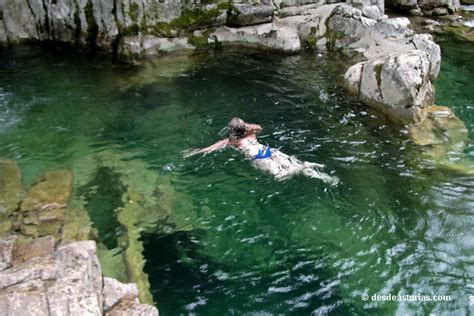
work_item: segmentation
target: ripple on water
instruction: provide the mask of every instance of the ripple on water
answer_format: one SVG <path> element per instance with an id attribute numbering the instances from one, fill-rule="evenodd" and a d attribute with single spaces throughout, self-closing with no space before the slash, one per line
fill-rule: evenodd
<path id="1" fill-rule="evenodd" d="M 448 172 L 420 154 L 399 131 L 392 130 L 382 118 L 344 95 L 335 83 L 341 67 L 320 56 L 276 56 L 231 54 L 219 53 L 199 59 L 175 76 L 154 75 L 140 73 L 132 78 L 119 66 L 97 68 L 92 61 L 84 65 L 74 59 L 57 61 L 52 72 L 49 60 L 34 59 L 8 66 L 8 87 L 0 75 L 0 119 L 8 123 L 0 125 L 0 154 L 19 160 L 30 184 L 47 169 L 75 166 L 79 177 L 87 177 L 87 170 L 96 168 L 96 160 L 111 158 L 123 162 L 131 161 L 130 168 L 122 171 L 109 168 L 82 188 L 89 201 L 88 212 L 108 217 L 95 219 L 112 233 L 106 235 L 112 247 L 117 242 L 113 223 L 115 206 L 121 203 L 123 188 L 97 196 L 92 189 L 101 178 L 108 178 L 108 188 L 120 178 L 144 171 L 133 169 L 136 164 L 169 178 L 177 192 L 186 194 L 192 202 L 196 217 L 186 232 L 178 232 L 165 237 L 152 234 L 143 235 L 147 272 L 162 315 L 189 314 L 209 315 L 242 314 L 380 314 L 466 311 L 466 302 L 459 298 L 448 304 L 417 305 L 361 301 L 360 294 L 389 294 L 474 293 L 469 285 L 474 274 L 473 239 L 474 180 L 467 172 Z M 183 160 L 180 152 L 189 147 L 204 147 L 227 135 L 224 128 L 233 115 L 264 125 L 261 141 L 301 159 L 326 164 L 324 171 L 340 177 L 341 184 L 330 188 L 320 181 L 299 176 L 281 183 L 256 169 L 237 151 L 227 150 Z M 468 101 L 464 100 L 458 110 L 470 129 L 472 123 Z M 31 70 L 43 80 L 32 80 Z M 105 215 L 102 206 L 106 201 L 109 206 Z"/>

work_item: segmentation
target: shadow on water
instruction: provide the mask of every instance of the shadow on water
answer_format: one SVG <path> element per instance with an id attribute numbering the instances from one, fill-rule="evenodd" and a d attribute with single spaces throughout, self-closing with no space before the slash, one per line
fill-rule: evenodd
<path id="1" fill-rule="evenodd" d="M 99 238 L 108 249 L 115 249 L 118 245 L 117 239 L 120 235 L 120 232 L 123 228 L 119 222 L 116 215 L 115 210 L 119 207 L 123 206 L 122 197 L 126 189 L 121 183 L 119 174 L 115 173 L 110 167 L 102 167 L 97 170 L 95 177 L 88 183 L 77 189 L 77 195 L 84 197 L 86 203 L 85 207 L 93 223 L 93 226 L 98 229 Z"/>
<path id="2" fill-rule="evenodd" d="M 182 232 L 159 238 L 152 235 L 142 236 L 145 249 L 144 255 L 148 259 L 144 269 L 150 276 L 154 298 L 158 303 L 162 316 L 194 313 L 205 315 L 239 315 L 247 313 L 302 315 L 332 313 L 346 315 L 357 311 L 355 307 L 343 301 L 338 289 L 328 284 L 330 280 L 335 280 L 335 273 L 322 263 L 324 259 L 322 255 L 318 257 L 313 253 L 289 253 L 285 251 L 276 251 L 275 256 L 282 265 L 264 270 L 256 269 L 247 269 L 237 266 L 224 265 L 201 253 L 202 243 L 201 238 L 206 232 L 182 233 Z M 303 274 L 308 265 L 313 267 L 313 272 L 310 276 Z M 301 278 L 307 278 L 306 284 L 296 287 L 294 283 L 301 283 Z M 291 300 L 286 294 L 292 290 Z M 160 304 L 160 302 L 173 302 L 173 304 Z"/>

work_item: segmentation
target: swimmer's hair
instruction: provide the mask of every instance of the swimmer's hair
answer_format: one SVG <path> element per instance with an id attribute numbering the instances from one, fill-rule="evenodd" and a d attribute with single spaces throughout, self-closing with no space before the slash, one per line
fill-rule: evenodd
<path id="1" fill-rule="evenodd" d="M 242 138 L 246 135 L 247 130 L 245 122 L 241 119 L 237 117 L 235 117 L 229 122 L 228 126 L 229 132 L 229 136 L 230 140 L 236 140 Z"/>

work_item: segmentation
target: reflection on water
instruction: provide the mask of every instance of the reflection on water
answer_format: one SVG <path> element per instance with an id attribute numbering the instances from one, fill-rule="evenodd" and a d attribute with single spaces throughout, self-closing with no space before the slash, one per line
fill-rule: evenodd
<path id="1" fill-rule="evenodd" d="M 177 192 L 187 194 L 195 208 L 194 230 L 165 236 L 154 234 L 152 229 L 142 236 L 152 289 L 162 315 L 189 314 L 211 315 L 228 314 L 323 314 L 331 312 L 342 314 L 367 314 L 468 312 L 468 294 L 474 294 L 474 237 L 472 232 L 474 203 L 474 179 L 472 171 L 473 146 L 467 149 L 459 169 L 433 164 L 399 132 L 392 129 L 384 119 L 346 96 L 338 87 L 342 66 L 323 57 L 308 55 L 286 57 L 248 53 L 240 54 L 216 52 L 170 63 L 154 63 L 141 70 L 67 54 L 54 54 L 25 50 L 3 52 L 0 59 L 7 67 L 0 69 L 0 155 L 19 160 L 27 185 L 46 170 L 61 167 L 74 167 L 76 182 L 84 185 L 75 191 L 86 198 L 86 207 L 107 247 L 115 248 L 114 231 L 120 231 L 112 210 L 121 204 L 121 188 L 113 185 L 117 170 L 100 170 L 90 179 L 78 165 L 87 164 L 89 156 L 110 150 L 124 152 L 123 161 L 143 161 L 151 173 L 169 176 Z M 264 126 L 261 141 L 303 160 L 325 163 L 327 172 L 333 172 L 342 180 L 338 187 L 330 187 L 317 180 L 300 177 L 276 183 L 273 178 L 256 170 L 237 151 L 229 150 L 183 160 L 180 153 L 183 149 L 208 145 L 220 138 L 222 129 L 233 115 Z M 470 60 L 459 61 L 446 45 L 446 56 L 438 86 L 438 102 L 452 107 L 473 134 L 472 99 L 465 85 L 470 85 Z M 452 295 L 451 302 L 363 302 L 361 294 L 384 294 Z"/>

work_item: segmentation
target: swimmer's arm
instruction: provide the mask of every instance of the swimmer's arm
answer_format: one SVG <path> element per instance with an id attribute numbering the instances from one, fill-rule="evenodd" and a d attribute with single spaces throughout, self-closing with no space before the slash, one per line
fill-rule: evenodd
<path id="1" fill-rule="evenodd" d="M 263 129 L 260 124 L 251 124 L 247 123 L 246 126 L 247 130 L 251 133 L 255 133 L 256 134 L 260 133 Z"/>
<path id="2" fill-rule="evenodd" d="M 193 156 L 197 154 L 205 153 L 205 154 L 224 148 L 229 144 L 229 139 L 227 138 L 222 140 L 221 140 L 212 145 L 205 148 L 199 149 L 195 149 L 187 150 L 183 151 L 183 157 L 186 158 Z"/>

